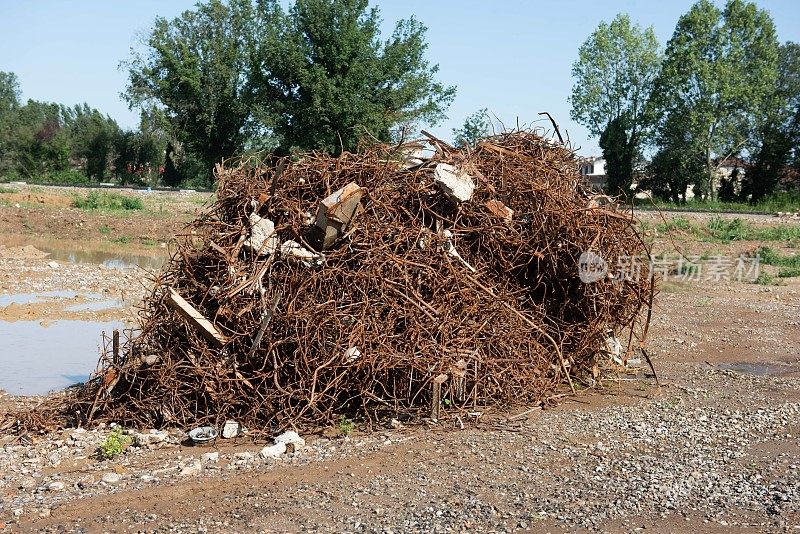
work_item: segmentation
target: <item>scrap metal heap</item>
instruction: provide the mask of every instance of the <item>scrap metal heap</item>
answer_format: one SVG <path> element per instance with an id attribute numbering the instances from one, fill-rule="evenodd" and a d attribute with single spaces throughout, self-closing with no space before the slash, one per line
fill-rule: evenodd
<path id="1" fill-rule="evenodd" d="M 586 251 L 613 267 L 628 259 L 649 257 L 632 215 L 592 201 L 584 191 L 573 151 L 534 132 L 518 131 L 484 139 L 471 149 L 459 150 L 431 137 L 423 154 L 420 144 L 373 147 L 362 153 L 334 157 L 316 154 L 264 163 L 248 160 L 217 167 L 218 198 L 180 237 L 176 252 L 141 306 L 139 331 L 125 341 L 115 357 L 108 342 L 99 370 L 87 384 L 31 414 L 19 424 L 59 420 L 63 423 L 113 421 L 144 427 L 218 425 L 231 418 L 255 430 L 330 424 L 343 414 L 371 422 L 386 417 L 417 417 L 480 410 L 482 406 L 545 401 L 558 389 L 596 378 L 610 329 L 624 340 L 623 351 L 630 355 L 644 343 L 655 286 L 644 260 L 635 276 L 615 277 L 612 272 L 587 282 L 579 277 L 579 259 Z"/>

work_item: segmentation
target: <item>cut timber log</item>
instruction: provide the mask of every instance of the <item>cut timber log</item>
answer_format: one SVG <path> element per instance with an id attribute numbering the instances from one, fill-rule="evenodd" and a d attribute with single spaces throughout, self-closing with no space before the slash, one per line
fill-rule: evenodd
<path id="1" fill-rule="evenodd" d="M 179 295 L 174 289 L 170 288 L 167 300 L 168 304 L 191 323 L 211 344 L 218 348 L 223 346 L 227 341 L 224 335 L 217 330 L 215 326 L 188 302 Z"/>

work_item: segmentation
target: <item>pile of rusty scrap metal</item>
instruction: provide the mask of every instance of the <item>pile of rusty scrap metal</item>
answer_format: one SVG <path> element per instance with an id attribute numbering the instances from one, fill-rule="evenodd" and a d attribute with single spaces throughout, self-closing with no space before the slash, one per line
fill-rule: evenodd
<path id="1" fill-rule="evenodd" d="M 368 422 L 389 418 L 462 416 L 487 406 L 545 401 L 559 390 L 595 382 L 609 331 L 623 339 L 622 352 L 629 355 L 643 348 L 655 286 L 647 265 L 648 252 L 631 215 L 608 204 L 595 202 L 583 191 L 575 156 L 570 148 L 533 132 L 518 131 L 487 138 L 470 149 L 457 149 L 431 137 L 423 143 L 374 147 L 364 152 L 334 157 L 312 153 L 299 159 L 247 160 L 217 167 L 218 200 L 191 224 L 140 311 L 140 329 L 113 354 L 109 342 L 98 373 L 87 384 L 61 399 L 50 413 L 85 421 L 118 421 L 146 427 L 218 424 L 231 418 L 255 430 L 329 424 L 344 415 Z"/>

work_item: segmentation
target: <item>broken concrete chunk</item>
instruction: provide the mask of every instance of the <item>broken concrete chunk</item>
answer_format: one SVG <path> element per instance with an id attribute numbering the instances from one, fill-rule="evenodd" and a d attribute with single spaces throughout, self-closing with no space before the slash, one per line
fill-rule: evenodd
<path id="1" fill-rule="evenodd" d="M 513 218 L 514 210 L 508 207 L 500 201 L 496 200 L 490 200 L 485 203 L 487 208 L 492 214 L 510 221 Z"/>
<path id="2" fill-rule="evenodd" d="M 237 421 L 231 420 L 227 420 L 224 424 L 222 431 L 222 437 L 225 439 L 231 439 L 236 437 L 240 435 L 241 431 L 241 425 Z"/>
<path id="3" fill-rule="evenodd" d="M 324 250 L 330 248 L 337 239 L 347 232 L 354 220 L 363 210 L 361 202 L 363 191 L 356 183 L 352 182 L 327 197 L 321 202 L 318 208 L 314 230 L 312 234 L 312 244 L 319 249 Z"/>
<path id="4" fill-rule="evenodd" d="M 446 196 L 453 201 L 459 203 L 465 202 L 471 200 L 475 186 L 473 179 L 470 175 L 451 165 L 443 163 L 441 163 L 436 166 L 434 173 L 434 178 L 435 182 Z"/>
<path id="5" fill-rule="evenodd" d="M 277 236 L 275 233 L 275 223 L 269 219 L 263 218 L 253 212 L 249 217 L 251 230 L 251 234 L 249 238 L 242 243 L 244 247 L 254 253 L 261 255 L 267 255 L 272 254 L 277 250 L 278 244 Z"/>
<path id="6" fill-rule="evenodd" d="M 324 255 L 308 250 L 300 244 L 292 240 L 283 243 L 280 248 L 282 255 L 286 258 L 300 262 L 307 267 L 314 265 L 321 265 L 325 259 Z"/>
<path id="7" fill-rule="evenodd" d="M 349 362 L 353 362 L 357 360 L 361 355 L 361 353 L 357 347 L 350 347 L 345 353 L 345 359 Z"/>
<path id="8" fill-rule="evenodd" d="M 300 448 L 305 446 L 305 440 L 301 437 L 294 431 L 287 431 L 282 434 L 278 436 L 274 439 L 275 444 L 280 444 L 282 443 L 286 445 L 293 444 L 296 448 Z"/>
<path id="9" fill-rule="evenodd" d="M 262 449 L 259 454 L 263 459 L 280 457 L 282 455 L 286 452 L 287 447 L 285 443 L 277 443 L 271 446 L 267 446 Z"/>
<path id="10" fill-rule="evenodd" d="M 188 462 L 184 464 L 180 473 L 181 476 L 193 476 L 197 475 L 201 473 L 203 468 L 201 461 L 196 459 L 193 459 Z"/>

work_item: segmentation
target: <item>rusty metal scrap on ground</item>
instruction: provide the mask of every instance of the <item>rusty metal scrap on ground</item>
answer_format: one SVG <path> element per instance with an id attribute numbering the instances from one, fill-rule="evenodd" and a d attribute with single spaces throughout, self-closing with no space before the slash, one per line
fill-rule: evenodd
<path id="1" fill-rule="evenodd" d="M 418 142 L 408 145 L 415 158 L 412 166 L 405 146 L 377 146 L 360 153 L 332 157 L 313 153 L 298 160 L 244 161 L 217 166 L 218 198 L 188 229 L 170 263 L 154 281 L 152 294 L 142 303 L 139 331 L 124 343 L 117 363 L 106 354 L 95 377 L 83 386 L 18 419 L 19 424 L 73 424 L 87 418 L 149 427 L 213 425 L 232 419 L 254 430 L 330 424 L 343 413 L 370 421 L 386 417 L 435 415 L 487 405 L 542 401 L 560 387 L 594 375 L 609 328 L 626 337 L 628 351 L 643 342 L 655 287 L 644 266 L 638 279 L 620 281 L 605 277 L 588 284 L 578 278 L 578 256 L 589 251 L 613 265 L 621 258 L 648 254 L 631 218 L 610 205 L 589 205 L 572 149 L 533 132 L 518 131 L 491 137 L 470 150 L 459 150 L 430 137 L 427 157 Z M 114 387 L 103 389 L 104 377 L 114 372 Z"/>

